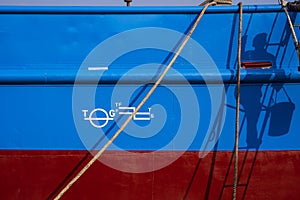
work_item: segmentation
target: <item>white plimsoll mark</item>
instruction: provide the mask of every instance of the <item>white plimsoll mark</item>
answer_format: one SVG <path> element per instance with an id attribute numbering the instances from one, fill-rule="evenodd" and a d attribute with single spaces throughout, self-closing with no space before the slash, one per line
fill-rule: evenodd
<path id="1" fill-rule="evenodd" d="M 109 117 L 108 112 L 105 110 L 101 108 L 97 108 L 90 112 L 89 117 L 87 117 L 87 114 L 88 110 L 82 110 L 82 111 L 84 114 L 84 120 L 85 120 L 89 121 L 92 126 L 96 128 L 101 128 L 107 125 L 108 121 L 113 120 L 113 118 Z M 97 112 L 101 112 L 106 116 L 104 117 L 93 117 L 94 113 L 96 113 Z M 93 122 L 95 121 L 104 121 L 104 123 L 99 125 Z"/>
<path id="2" fill-rule="evenodd" d="M 148 108 L 148 112 L 138 112 L 133 116 L 133 120 L 138 120 L 142 121 L 147 120 L 151 120 L 150 116 L 151 114 L 150 112 L 151 108 Z M 121 107 L 120 105 L 119 110 L 119 115 L 130 115 L 134 112 L 135 112 L 136 107 L 135 109 L 135 107 Z M 126 111 L 121 111 L 121 110 L 125 110 Z M 133 111 L 130 111 L 131 110 Z"/>
<path id="3" fill-rule="evenodd" d="M 131 115 L 136 109 L 136 107 L 121 107 L 121 106 L 117 108 L 119 109 L 114 110 L 112 109 L 108 111 L 102 108 L 97 108 L 93 110 L 88 114 L 89 110 L 82 110 L 84 116 L 84 120 L 89 121 L 92 126 L 96 128 L 102 128 L 108 124 L 108 121 L 114 120 L 114 118 L 118 112 L 119 115 Z M 133 116 L 133 120 L 142 121 L 147 121 L 151 120 L 151 108 L 148 108 L 148 112 L 138 112 Z M 103 121 L 99 124 L 97 124 L 93 121 Z M 102 112 L 102 117 L 97 117 L 97 114 L 101 114 Z"/>
<path id="4" fill-rule="evenodd" d="M 119 113 L 121 115 L 130 115 L 134 112 L 136 108 L 134 107 L 119 107 Z M 120 111 L 121 110 L 126 110 L 124 111 Z M 133 111 L 130 111 L 131 110 Z"/>
<path id="5" fill-rule="evenodd" d="M 88 70 L 91 71 L 103 71 L 108 70 L 108 67 L 88 67 Z"/>

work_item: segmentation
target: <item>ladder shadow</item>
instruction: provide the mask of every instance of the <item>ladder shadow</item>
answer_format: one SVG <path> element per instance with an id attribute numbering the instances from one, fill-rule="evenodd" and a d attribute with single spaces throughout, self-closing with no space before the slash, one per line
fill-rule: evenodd
<path id="1" fill-rule="evenodd" d="M 228 86 L 229 85 L 225 85 L 225 91 L 223 95 L 222 96 L 222 104 L 221 104 L 216 118 L 214 122 L 212 127 L 212 131 L 210 132 L 209 139 L 204 146 L 204 148 L 199 151 L 199 158 L 187 187 L 187 188 L 183 196 L 183 200 L 186 200 L 193 184 L 200 167 L 203 157 L 205 156 L 208 149 L 209 143 L 213 141 L 214 145 L 215 144 L 213 148 L 210 169 L 208 180 L 206 185 L 207 185 L 205 193 L 205 199 L 208 199 L 210 192 L 212 184 L 213 177 L 218 147 L 218 140 L 221 133 L 221 128 L 223 117 L 222 119 L 225 106 L 225 97 L 227 92 Z"/>
<path id="2" fill-rule="evenodd" d="M 245 183 L 240 183 L 241 178 L 246 166 L 250 150 L 251 149 L 253 149 L 253 147 L 242 147 L 238 149 L 244 150 L 244 155 L 242 163 L 239 172 L 237 182 L 238 182 L 237 187 L 244 187 L 244 189 L 242 195 L 242 200 L 245 199 L 249 184 L 252 176 L 260 146 L 260 145 L 256 147 L 255 146 L 254 155 L 250 165 L 250 170 L 249 172 Z M 229 175 L 231 171 L 232 165 L 234 158 L 234 151 L 233 149 L 231 156 L 227 169 L 223 184 L 222 189 L 219 196 L 219 200 L 221 200 L 223 196 L 225 188 L 229 188 L 228 187 L 232 188 L 234 184 L 228 184 Z M 270 115 L 270 109 L 266 109 L 266 111 L 261 130 L 260 131 L 259 138 L 258 136 L 259 141 L 262 141 L 263 136 L 265 132 Z M 272 102 L 273 98 L 272 98 L 276 89 L 272 88 L 271 97 L 268 102 L 267 108 L 271 107 Z M 245 124 L 246 118 L 245 116 L 244 116 L 240 126 L 239 135 L 239 137 Z M 269 87 L 269 83 L 265 90 L 263 101 L 264 102 L 268 92 Z"/>

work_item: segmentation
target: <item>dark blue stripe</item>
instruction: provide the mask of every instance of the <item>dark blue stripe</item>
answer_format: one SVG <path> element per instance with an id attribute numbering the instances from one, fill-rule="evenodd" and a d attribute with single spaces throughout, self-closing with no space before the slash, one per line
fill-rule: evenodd
<path id="1" fill-rule="evenodd" d="M 158 14 L 169 13 L 186 14 L 199 13 L 204 8 L 201 6 L 170 6 L 156 7 L 152 6 L 144 7 L 125 7 L 117 6 L 113 7 L 107 6 L 49 6 L 2 6 L 0 9 L 0 13 L 17 13 L 24 14 L 43 13 L 47 14 L 52 13 L 56 14 L 63 13 L 69 13 L 84 14 L 88 13 L 93 14 L 114 14 L 121 13 L 119 14 L 133 13 L 147 13 Z M 281 6 L 277 5 L 264 5 L 260 6 L 251 5 L 247 6 L 243 6 L 243 12 L 277 12 L 282 10 Z M 208 8 L 207 13 L 229 13 L 238 12 L 238 6 L 216 6 Z"/>

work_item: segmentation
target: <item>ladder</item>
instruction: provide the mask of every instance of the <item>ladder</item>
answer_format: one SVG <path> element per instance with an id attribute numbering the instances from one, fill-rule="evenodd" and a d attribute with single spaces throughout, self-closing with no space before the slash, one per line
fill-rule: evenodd
<path id="1" fill-rule="evenodd" d="M 242 156 L 240 168 L 239 172 L 238 177 L 237 185 L 240 198 L 238 199 L 245 199 L 251 179 L 254 170 L 258 155 L 259 151 L 259 146 L 255 147 L 257 148 L 249 148 L 247 147 L 243 148 L 239 148 L 244 150 L 241 154 Z M 266 128 L 266 126 L 270 117 L 270 108 L 272 104 L 272 98 L 275 93 L 275 89 L 274 88 L 270 88 L 270 84 L 268 84 L 265 89 L 265 90 L 264 94 L 262 98 L 262 102 L 266 102 L 267 104 L 265 110 L 265 114 L 261 128 L 259 133 L 258 138 L 261 141 L 265 132 Z M 232 177 L 232 172 L 233 164 L 232 166 L 234 155 L 232 152 L 231 158 L 228 165 L 223 184 L 219 197 L 219 200 L 222 200 L 226 189 L 231 189 L 233 186 L 232 180 L 230 180 L 230 177 Z M 245 116 L 244 116 L 240 127 L 239 134 L 241 134 L 242 130 L 245 125 Z M 266 98 L 269 88 L 271 89 L 270 99 L 267 102 Z"/>

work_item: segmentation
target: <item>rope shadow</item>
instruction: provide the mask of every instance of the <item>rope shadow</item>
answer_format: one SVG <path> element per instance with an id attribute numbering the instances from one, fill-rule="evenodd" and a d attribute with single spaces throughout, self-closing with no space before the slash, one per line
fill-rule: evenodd
<path id="1" fill-rule="evenodd" d="M 170 59 L 174 54 L 173 52 L 175 52 L 185 39 L 185 35 L 188 33 L 191 28 L 196 21 L 197 18 L 195 18 L 192 23 L 188 26 L 184 34 L 175 45 L 171 52 L 169 53 L 160 66 L 157 71 L 149 82 L 144 84 L 142 88 L 136 95 L 132 100 L 129 106 L 133 106 L 138 100 L 150 85 L 152 85 L 157 79 L 160 75 L 164 68 L 164 67 Z M 83 157 L 73 168 L 58 185 L 50 194 L 47 198 L 49 200 L 54 198 L 69 181 L 79 170 L 83 164 L 83 163 L 87 162 L 88 158 L 93 155 L 89 152 L 87 152 Z M 117 125 L 117 123 L 124 117 L 120 115 L 108 129 L 105 133 L 95 144 L 92 148 L 91 150 L 96 150 L 96 149 L 99 145 L 111 132 Z"/>

